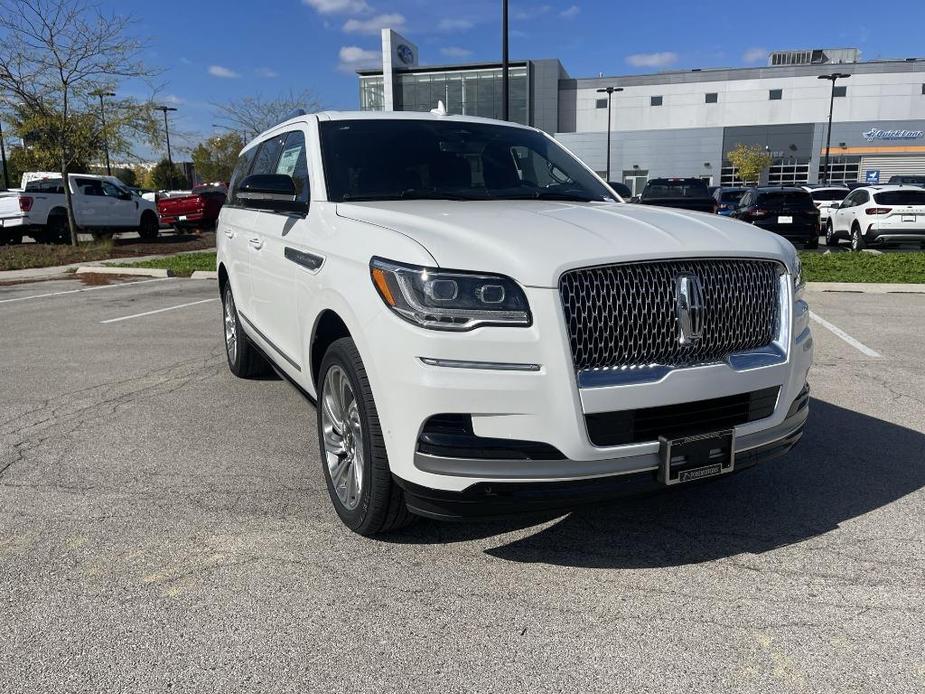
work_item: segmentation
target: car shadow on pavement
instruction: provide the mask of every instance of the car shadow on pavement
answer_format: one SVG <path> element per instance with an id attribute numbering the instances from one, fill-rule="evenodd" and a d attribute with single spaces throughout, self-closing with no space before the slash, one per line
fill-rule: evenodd
<path id="1" fill-rule="evenodd" d="M 693 564 L 744 553 L 760 553 L 800 542 L 835 529 L 839 524 L 888 504 L 925 486 L 925 434 L 814 399 L 804 438 L 790 454 L 721 480 L 576 510 L 531 535 L 491 549 L 486 553 L 506 560 L 594 568 L 649 568 Z M 436 532 L 429 521 L 408 530 L 399 541 L 416 543 L 467 541 L 525 528 L 537 522 L 536 517 L 505 522 L 443 525 Z"/>

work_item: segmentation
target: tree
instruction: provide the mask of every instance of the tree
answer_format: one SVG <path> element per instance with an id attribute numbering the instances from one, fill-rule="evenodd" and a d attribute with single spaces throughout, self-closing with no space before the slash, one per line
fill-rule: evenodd
<path id="1" fill-rule="evenodd" d="M 167 159 L 163 159 L 151 170 L 150 179 L 151 188 L 158 190 L 162 190 L 181 189 L 187 186 L 186 178 L 180 169 L 176 165 L 172 165 Z"/>
<path id="2" fill-rule="evenodd" d="M 135 187 L 138 185 L 138 181 L 135 170 L 131 168 L 123 168 L 122 167 L 113 169 L 113 173 L 121 182 L 130 187 Z"/>
<path id="3" fill-rule="evenodd" d="M 192 150 L 191 156 L 195 171 L 203 182 L 229 181 L 240 151 L 244 146 L 243 138 L 238 133 L 230 133 L 210 137 Z"/>
<path id="4" fill-rule="evenodd" d="M 75 164 L 97 158 L 105 137 L 112 153 L 128 152 L 132 138 L 143 137 L 154 144 L 159 144 L 159 132 L 152 103 L 125 99 L 107 102 L 105 132 L 99 119 L 98 93 L 114 91 L 119 80 L 150 77 L 154 73 L 138 60 L 142 44 L 127 36 L 129 18 L 105 14 L 88 0 L 0 0 L 0 96 L 5 95 L 19 121 L 17 131 L 34 147 L 53 155 L 56 169 L 65 177 Z M 64 185 L 72 244 L 77 245 L 77 235 L 70 186 Z"/>
<path id="5" fill-rule="evenodd" d="M 740 143 L 727 154 L 727 159 L 737 170 L 738 176 L 743 182 L 756 183 L 762 171 L 772 163 L 774 157 L 762 147 L 758 145 L 745 145 Z"/>
<path id="6" fill-rule="evenodd" d="M 305 90 L 297 93 L 291 92 L 267 100 L 260 94 L 245 97 L 222 104 L 212 104 L 216 111 L 216 119 L 230 130 L 240 132 L 245 139 L 250 139 L 282 121 L 293 111 L 300 108 L 309 112 L 321 110 L 320 103 L 311 91 Z"/>

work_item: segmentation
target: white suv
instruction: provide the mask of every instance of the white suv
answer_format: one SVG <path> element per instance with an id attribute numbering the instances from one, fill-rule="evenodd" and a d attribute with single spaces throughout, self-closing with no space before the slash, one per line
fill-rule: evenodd
<path id="1" fill-rule="evenodd" d="M 882 245 L 898 243 L 918 243 L 925 249 L 925 188 L 905 185 L 885 185 L 856 188 L 831 212 L 826 228 L 826 245 L 836 246 L 842 238 L 849 239 L 852 250 L 859 251 L 869 245 Z"/>
<path id="2" fill-rule="evenodd" d="M 749 225 L 713 215 L 627 204 L 556 141 L 538 130 L 492 120 L 431 114 L 362 112 L 300 115 L 262 134 L 242 151 L 218 225 L 218 261 L 228 362 L 236 376 L 253 376 L 271 367 L 316 401 L 322 468 L 333 505 L 347 527 L 366 535 L 401 527 L 416 515 L 451 518 L 508 514 L 718 476 L 786 452 L 800 439 L 808 410 L 808 378 L 813 346 L 797 254 L 788 241 Z"/>

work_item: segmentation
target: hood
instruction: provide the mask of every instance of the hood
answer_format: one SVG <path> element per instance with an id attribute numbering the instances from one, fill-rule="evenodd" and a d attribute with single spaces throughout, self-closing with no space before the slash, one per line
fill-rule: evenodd
<path id="1" fill-rule="evenodd" d="M 504 274 L 528 286 L 555 287 L 562 272 L 579 267 L 620 262 L 692 257 L 754 257 L 780 260 L 792 268 L 795 251 L 789 241 L 745 223 L 715 215 L 624 203 L 576 203 L 552 201 L 481 201 L 409 200 L 336 204 L 338 216 L 384 227 L 411 237 L 427 249 L 440 267 Z M 401 262 L 403 258 L 389 258 Z"/>

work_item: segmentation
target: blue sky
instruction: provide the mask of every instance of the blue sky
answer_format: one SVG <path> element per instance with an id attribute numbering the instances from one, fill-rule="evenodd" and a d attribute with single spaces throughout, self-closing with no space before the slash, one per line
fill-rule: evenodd
<path id="1" fill-rule="evenodd" d="M 379 48 L 378 27 L 385 25 L 398 29 L 419 46 L 423 64 L 500 59 L 500 1 L 428 2 L 421 0 L 264 0 L 260 2 L 196 2 L 169 0 L 144 4 L 106 1 L 116 13 L 131 11 L 138 21 L 134 30 L 150 40 L 145 59 L 164 70 L 160 77 L 162 100 L 180 109 L 173 115 L 178 129 L 197 136 L 210 134 L 215 117 L 212 103 L 259 92 L 270 97 L 289 90 L 311 89 L 326 108 L 356 109 L 358 98 L 354 65 L 376 55 Z M 870 3 L 850 0 L 832 3 L 783 0 L 775 3 L 711 2 L 643 2 L 568 0 L 511 1 L 511 58 L 559 58 L 572 76 L 617 75 L 699 67 L 764 65 L 768 49 L 854 46 L 863 49 L 862 59 L 922 55 L 921 21 L 898 21 L 895 12 L 870 12 Z M 915 3 L 906 7 L 905 20 L 911 19 L 909 11 L 925 20 L 925 9 L 911 10 Z"/>

